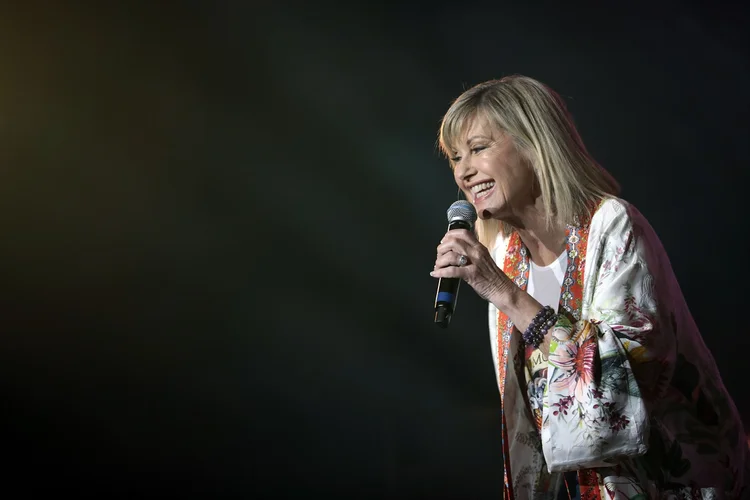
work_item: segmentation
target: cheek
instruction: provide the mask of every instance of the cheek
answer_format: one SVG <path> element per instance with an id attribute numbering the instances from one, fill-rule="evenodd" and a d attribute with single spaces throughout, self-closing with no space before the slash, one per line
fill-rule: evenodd
<path id="1" fill-rule="evenodd" d="M 459 188 L 463 191 L 462 184 L 460 177 L 457 175 L 455 171 L 453 173 L 454 181 Z"/>
<path id="2" fill-rule="evenodd" d="M 504 179 L 505 188 L 510 191 L 515 192 L 523 192 L 529 189 L 532 185 L 534 180 L 534 176 L 530 169 L 519 166 L 518 168 L 510 169 Z"/>
<path id="3" fill-rule="evenodd" d="M 534 187 L 536 183 L 536 177 L 531 169 L 526 169 L 525 174 L 522 178 L 520 189 L 522 189 L 529 193 L 534 192 Z"/>

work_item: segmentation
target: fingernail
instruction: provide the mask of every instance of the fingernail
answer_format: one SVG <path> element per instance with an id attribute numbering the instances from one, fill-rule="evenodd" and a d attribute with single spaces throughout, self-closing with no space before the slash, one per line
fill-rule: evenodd
<path id="1" fill-rule="evenodd" d="M 430 276 L 433 276 L 433 278 L 435 273 L 434 271 L 430 271 Z"/>

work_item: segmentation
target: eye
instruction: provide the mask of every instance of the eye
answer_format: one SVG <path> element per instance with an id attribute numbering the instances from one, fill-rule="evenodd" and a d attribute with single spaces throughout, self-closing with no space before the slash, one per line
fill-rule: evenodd
<path id="1" fill-rule="evenodd" d="M 487 148 L 485 147 L 487 146 L 476 146 L 470 149 L 472 153 L 477 153 Z"/>
<path id="2" fill-rule="evenodd" d="M 451 157 L 450 160 L 453 163 L 457 163 L 462 158 L 459 156 L 453 156 L 455 157 Z"/>

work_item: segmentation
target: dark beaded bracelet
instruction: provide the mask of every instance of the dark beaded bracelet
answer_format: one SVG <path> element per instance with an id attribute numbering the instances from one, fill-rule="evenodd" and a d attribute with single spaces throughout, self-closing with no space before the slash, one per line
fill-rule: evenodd
<path id="1" fill-rule="evenodd" d="M 549 306 L 544 306 L 535 316 L 526 330 L 522 335 L 522 338 L 525 344 L 538 348 L 541 344 L 547 331 L 557 322 L 557 315 L 554 310 Z"/>

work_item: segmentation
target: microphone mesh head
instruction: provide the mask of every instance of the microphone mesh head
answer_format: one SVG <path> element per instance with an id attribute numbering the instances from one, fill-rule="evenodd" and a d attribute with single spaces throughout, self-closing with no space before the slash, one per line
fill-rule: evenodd
<path id="1" fill-rule="evenodd" d="M 462 220 L 468 222 L 473 227 L 477 217 L 476 211 L 473 205 L 466 200 L 458 200 L 451 205 L 447 211 L 447 218 L 449 222 L 456 220 Z"/>

